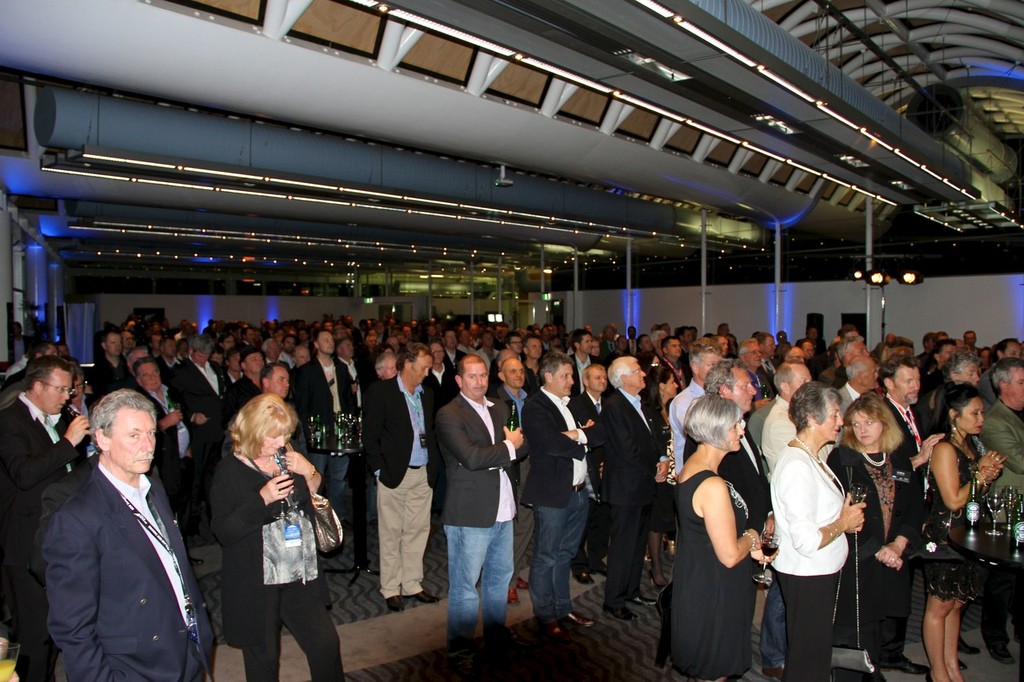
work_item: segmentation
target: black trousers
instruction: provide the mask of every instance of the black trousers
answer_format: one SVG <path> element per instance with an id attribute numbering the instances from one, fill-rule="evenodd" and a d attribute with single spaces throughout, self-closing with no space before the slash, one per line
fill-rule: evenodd
<path id="1" fill-rule="evenodd" d="M 776 571 L 786 606 L 787 649 L 783 682 L 805 682 L 829 680 L 831 675 L 832 619 L 836 596 L 839 573 L 821 576 L 795 576 Z"/>
<path id="2" fill-rule="evenodd" d="M 591 498 L 589 502 L 589 514 L 587 526 L 581 539 L 579 550 L 573 559 L 571 565 L 573 572 L 601 570 L 607 570 L 605 560 L 608 554 L 610 527 L 610 505 L 598 502 Z"/>
<path id="3" fill-rule="evenodd" d="M 344 679 L 339 640 L 336 629 L 324 605 L 318 597 L 318 591 L 310 586 L 297 582 L 267 588 L 264 641 L 263 646 L 243 645 L 242 650 L 247 682 L 276 682 L 279 678 L 281 623 L 286 625 L 306 656 L 311 676 L 311 682 L 337 682 Z"/>
<path id="4" fill-rule="evenodd" d="M 990 568 L 985 582 L 982 603 L 981 632 L 986 646 L 990 647 L 997 644 L 1008 644 L 1010 640 L 1006 624 L 1016 600 L 1021 598 L 1017 589 L 1017 573 L 997 568 Z"/>
<path id="5" fill-rule="evenodd" d="M 627 599 L 638 595 L 651 511 L 651 505 L 610 505 L 611 525 L 611 534 L 608 555 L 608 573 L 604 606 L 612 608 L 623 607 Z"/>
<path id="6" fill-rule="evenodd" d="M 3 566 L 9 591 L 7 595 L 13 618 L 13 631 L 11 639 L 21 644 L 16 670 L 21 682 L 48 682 L 53 679 L 56 656 L 55 648 L 47 629 L 48 603 L 45 591 L 27 569 L 13 566 Z"/>

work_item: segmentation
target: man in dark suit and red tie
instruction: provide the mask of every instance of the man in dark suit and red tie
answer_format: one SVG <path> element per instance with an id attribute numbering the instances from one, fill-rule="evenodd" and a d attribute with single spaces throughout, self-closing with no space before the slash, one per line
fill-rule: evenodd
<path id="1" fill-rule="evenodd" d="M 654 605 L 655 600 L 643 596 L 640 591 L 640 582 L 647 539 L 649 520 L 657 482 L 666 481 L 669 465 L 653 434 L 651 419 L 639 395 L 645 385 L 645 376 L 635 357 L 627 356 L 613 361 L 608 370 L 608 380 L 615 390 L 603 401 L 602 424 L 606 434 L 602 499 L 610 505 L 611 527 L 604 611 L 621 620 L 632 620 L 637 616 L 625 606 L 626 602 L 644 606 Z"/>
<path id="2" fill-rule="evenodd" d="M 12 404 L 0 413 L 0 509 L 0 538 L 4 539 L 3 565 L 5 600 L 12 610 L 15 639 L 22 645 L 17 668 L 22 681 L 43 682 L 51 678 L 55 656 L 46 625 L 48 603 L 47 594 L 28 570 L 41 515 L 43 491 L 51 484 L 61 480 L 71 471 L 79 454 L 75 448 L 89 433 L 90 421 L 80 414 L 70 421 L 63 408 L 73 390 L 71 366 L 56 354 L 33 358 L 26 367 L 25 389 Z"/>
<path id="3" fill-rule="evenodd" d="M 546 637 L 556 642 L 567 643 L 573 640 L 566 626 L 590 627 L 595 621 L 573 610 L 569 587 L 570 563 L 577 550 L 587 520 L 589 503 L 585 483 L 587 472 L 586 445 L 599 446 L 604 440 L 603 432 L 591 422 L 579 424 L 568 408 L 573 378 L 573 360 L 564 353 L 553 351 L 541 358 L 540 369 L 543 385 L 540 391 L 527 399 L 523 411 L 523 430 L 530 447 L 531 470 L 523 488 L 523 503 L 533 505 L 535 526 L 534 547 L 529 586 L 534 612 Z"/>
<path id="4" fill-rule="evenodd" d="M 48 620 L 49 631 L 63 654 L 68 679 L 104 682 L 126 679 L 154 682 L 199 682 L 210 668 L 213 634 L 203 603 L 203 596 L 190 567 L 187 552 L 162 485 L 147 476 L 154 456 L 156 422 L 154 409 L 146 397 L 131 389 L 122 389 L 106 395 L 92 411 L 99 462 L 86 483 L 51 517 L 43 542 L 47 589 L 52 605 Z"/>
<path id="5" fill-rule="evenodd" d="M 513 573 L 513 520 L 516 514 L 515 486 L 509 472 L 524 441 L 522 430 L 510 431 L 507 425 L 509 410 L 505 402 L 485 399 L 489 381 L 487 365 L 479 356 L 467 355 L 459 361 L 456 379 L 461 393 L 437 413 L 436 424 L 439 445 L 446 462 L 448 490 L 442 518 L 448 542 L 449 595 L 447 629 L 448 657 L 457 673 L 471 673 L 474 659 L 472 641 L 482 601 L 483 627 L 486 648 L 499 655 L 514 638 L 506 626 L 507 588 Z M 482 595 L 476 591 L 479 580 Z"/>

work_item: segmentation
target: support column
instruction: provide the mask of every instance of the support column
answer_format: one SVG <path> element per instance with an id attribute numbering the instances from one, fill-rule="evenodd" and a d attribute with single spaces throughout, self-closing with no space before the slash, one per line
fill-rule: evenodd
<path id="1" fill-rule="evenodd" d="M 384 276 L 384 296 L 388 298 L 391 294 L 391 285 L 390 264 L 385 265 Z"/>
<path id="2" fill-rule="evenodd" d="M 573 251 L 573 329 L 581 328 L 583 323 L 578 304 L 579 282 L 579 254 L 578 249 L 574 246 Z"/>
<path id="3" fill-rule="evenodd" d="M 774 283 L 774 313 L 773 317 L 774 327 L 771 333 L 776 334 L 782 326 L 782 286 L 781 282 L 782 252 L 782 230 L 780 221 L 776 220 L 775 224 Z M 787 332 L 792 332 L 792 330 L 787 330 Z"/>
<path id="4" fill-rule="evenodd" d="M 865 273 L 873 268 L 873 199 L 869 198 L 865 206 Z M 872 306 L 872 286 L 865 284 L 865 302 L 866 320 L 864 334 L 867 348 L 872 349 L 878 342 L 874 340 Z M 868 277 L 865 276 L 865 283 Z"/>
<path id="5" fill-rule="evenodd" d="M 626 326 L 639 326 L 633 324 L 634 313 L 633 308 L 632 283 L 632 237 L 626 237 Z M 638 329 L 638 337 L 640 333 Z"/>
<path id="6" fill-rule="evenodd" d="M 499 255 L 497 263 L 496 298 L 497 296 L 497 311 L 502 321 L 507 322 L 504 313 L 504 295 L 503 257 Z"/>
<path id="7" fill-rule="evenodd" d="M 701 334 L 707 333 L 708 329 L 707 322 L 707 298 L 708 294 L 707 285 L 707 209 L 702 207 L 701 212 L 701 264 L 700 283 L 701 291 L 700 295 L 701 305 Z"/>
<path id="8" fill-rule="evenodd" d="M 49 295 L 47 305 L 47 319 L 51 334 L 51 339 L 56 341 L 66 336 L 67 332 L 65 325 L 66 317 L 63 313 L 65 304 L 64 297 L 64 276 L 62 263 L 50 261 L 48 265 L 48 285 Z"/>
<path id="9" fill-rule="evenodd" d="M 471 258 L 470 263 L 470 287 L 469 291 L 470 297 L 469 296 L 470 306 L 470 324 L 472 325 L 475 321 L 475 262 Z"/>
<path id="10" fill-rule="evenodd" d="M 48 273 L 46 253 L 42 246 L 31 242 L 26 242 L 27 246 L 25 253 L 25 282 L 24 291 L 26 308 L 30 305 L 34 308 L 30 311 L 26 309 L 26 317 L 34 317 L 39 328 L 31 332 L 31 336 L 40 336 L 40 328 L 47 328 L 48 324 L 46 316 L 48 297 L 47 287 L 48 281 Z M 25 329 L 27 336 L 30 330 Z"/>
<path id="11" fill-rule="evenodd" d="M 433 317 L 433 260 L 428 260 L 428 277 L 427 281 L 428 285 L 427 298 L 427 317 L 429 318 Z"/>
<path id="12" fill-rule="evenodd" d="M 9 355 L 8 345 L 6 341 L 10 333 L 8 320 L 6 312 L 8 304 L 13 303 L 13 267 L 12 234 L 14 223 L 7 211 L 7 194 L 0 190 L 0 362 L 9 362 L 13 359 Z"/>
<path id="13" fill-rule="evenodd" d="M 544 324 L 547 322 L 547 311 L 548 307 L 547 303 L 544 299 L 545 289 L 545 254 L 543 245 L 540 246 L 540 289 L 541 297 L 540 306 L 544 313 L 542 321 L 535 319 L 535 323 Z"/>

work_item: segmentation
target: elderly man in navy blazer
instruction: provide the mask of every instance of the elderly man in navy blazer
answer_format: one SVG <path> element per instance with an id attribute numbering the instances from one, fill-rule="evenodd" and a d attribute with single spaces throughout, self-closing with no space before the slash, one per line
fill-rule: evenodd
<path id="1" fill-rule="evenodd" d="M 573 360 L 563 353 L 552 350 L 543 357 L 539 366 L 544 387 L 526 401 L 523 411 L 523 430 L 530 447 L 531 470 L 523 488 L 523 503 L 533 505 L 535 524 L 534 547 L 529 586 L 534 613 L 540 624 L 544 635 L 556 642 L 568 643 L 573 639 L 564 625 L 591 626 L 595 621 L 573 610 L 569 588 L 570 563 L 578 549 L 588 516 L 589 504 L 585 483 L 587 471 L 586 445 L 601 445 L 604 433 L 590 421 L 579 425 L 567 407 L 573 380 Z"/>
<path id="2" fill-rule="evenodd" d="M 509 473 L 524 440 L 522 429 L 510 431 L 507 425 L 509 410 L 504 402 L 487 400 L 488 370 L 484 361 L 477 355 L 468 355 L 459 360 L 456 378 L 461 393 L 437 413 L 436 424 L 439 445 L 445 460 L 448 477 L 448 491 L 442 518 L 448 542 L 449 597 L 447 631 L 448 655 L 456 669 L 465 672 L 473 660 L 472 642 L 481 602 L 476 585 L 481 582 L 485 646 L 501 649 L 511 638 L 505 623 L 508 585 L 513 573 L 513 520 L 516 514 L 515 487 Z"/>
<path id="3" fill-rule="evenodd" d="M 43 541 L 48 595 L 51 603 L 47 627 L 62 652 L 68 679 L 101 682 L 126 679 L 159 682 L 198 682 L 209 667 L 213 635 L 204 607 L 202 594 L 191 570 L 187 554 L 167 498 L 160 484 L 147 478 L 155 448 L 155 411 L 146 397 L 128 388 L 106 395 L 91 412 L 100 461 L 87 482 L 52 516 Z"/>

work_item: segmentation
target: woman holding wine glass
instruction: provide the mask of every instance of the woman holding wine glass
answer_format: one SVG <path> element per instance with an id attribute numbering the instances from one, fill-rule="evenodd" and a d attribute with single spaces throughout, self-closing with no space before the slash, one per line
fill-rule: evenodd
<path id="1" fill-rule="evenodd" d="M 750 667 L 752 659 L 751 629 L 754 607 L 751 557 L 756 560 L 770 561 L 760 551 L 760 533 L 752 527 L 742 531 L 747 521 L 747 503 L 717 472 L 724 456 L 739 448 L 744 429 L 741 410 L 734 402 L 709 393 L 693 402 L 687 414 L 685 428 L 689 437 L 700 443 L 680 471 L 675 489 L 679 526 L 678 549 L 673 572 L 672 615 L 672 655 L 674 667 L 685 675 L 701 680 L 724 680 L 729 676 L 740 676 Z"/>
<path id="2" fill-rule="evenodd" d="M 865 648 L 877 665 L 880 661 L 882 624 L 886 618 L 906 618 L 910 615 L 912 587 L 911 571 L 904 559 L 910 551 L 919 546 L 923 507 L 920 487 L 914 485 L 913 468 L 908 457 L 897 450 L 904 436 L 879 394 L 868 392 L 856 399 L 845 412 L 842 442 L 829 456 L 829 467 L 851 493 L 854 502 L 864 501 L 864 525 L 861 531 L 846 536 L 850 551 L 841 572 L 839 594 L 833 636 L 834 645 Z M 836 669 L 834 680 L 862 680 L 861 673 Z M 860 642 L 857 643 L 858 601 Z M 859 575 L 855 570 L 859 557 Z M 857 491 L 864 496 L 858 501 Z"/>
<path id="3" fill-rule="evenodd" d="M 652 416 L 652 428 L 661 452 L 673 458 L 672 434 L 668 414 L 668 406 L 678 392 L 679 388 L 674 372 L 665 364 L 651 365 L 647 374 L 645 387 L 642 397 Z M 662 569 L 662 555 L 664 542 L 666 535 L 675 531 L 675 515 L 673 497 L 674 478 L 656 484 L 655 500 L 652 506 L 650 525 L 648 535 L 648 554 L 651 559 L 651 568 L 650 575 L 652 583 L 656 588 L 661 588 L 669 583 Z M 674 465 L 670 470 L 670 477 L 674 477 Z"/>
<path id="4" fill-rule="evenodd" d="M 949 436 L 935 446 L 930 463 L 929 485 L 935 492 L 925 528 L 926 547 L 947 543 L 949 528 L 965 525 L 964 508 L 970 495 L 973 482 L 979 495 L 1001 474 L 1005 457 L 993 451 L 985 451 L 978 438 L 984 422 L 984 406 L 977 389 L 969 384 L 947 383 L 945 387 L 945 409 L 941 415 L 939 428 Z M 926 561 L 925 568 L 927 598 L 922 628 L 924 644 L 931 668 L 932 679 L 936 682 L 962 682 L 963 678 L 959 667 L 957 648 L 962 606 L 980 596 L 982 585 L 980 566 L 972 561 Z"/>
<path id="5" fill-rule="evenodd" d="M 778 456 L 772 479 L 772 499 L 780 550 L 774 566 L 786 607 L 787 647 L 783 681 L 829 680 L 831 669 L 832 619 L 840 571 L 845 564 L 849 548 L 844 534 L 860 531 L 864 523 L 864 503 L 855 504 L 847 494 L 842 480 L 826 464 L 824 446 L 835 440 L 842 423 L 839 392 L 819 382 L 808 382 L 800 387 L 791 399 L 788 413 L 798 434 Z"/>

